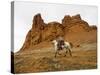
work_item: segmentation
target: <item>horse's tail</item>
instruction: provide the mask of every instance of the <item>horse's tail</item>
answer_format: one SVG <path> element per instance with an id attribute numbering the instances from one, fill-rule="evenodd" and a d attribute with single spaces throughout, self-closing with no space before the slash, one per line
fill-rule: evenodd
<path id="1" fill-rule="evenodd" d="M 70 41 L 69 45 L 70 43 L 71 48 L 73 48 L 73 45 Z"/>

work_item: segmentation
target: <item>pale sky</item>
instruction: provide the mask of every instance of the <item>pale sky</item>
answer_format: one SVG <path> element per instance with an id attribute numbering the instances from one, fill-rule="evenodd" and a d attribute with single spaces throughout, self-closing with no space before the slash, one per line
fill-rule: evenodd
<path id="1" fill-rule="evenodd" d="M 72 15 L 80 14 L 82 19 L 88 22 L 90 26 L 91 25 L 98 25 L 98 12 L 97 14 L 98 10 L 96 6 L 75 5 L 61 4 L 42 3 L 26 2 L 21 1 L 23 2 L 16 1 L 14 4 L 14 52 L 15 52 L 19 51 L 23 44 L 28 31 L 30 30 L 32 26 L 32 22 L 34 15 L 38 14 L 36 13 L 41 13 L 41 15 L 45 23 L 47 23 L 53 21 L 57 21 L 61 23 L 62 20 L 65 15 L 69 15 L 74 16 Z"/>

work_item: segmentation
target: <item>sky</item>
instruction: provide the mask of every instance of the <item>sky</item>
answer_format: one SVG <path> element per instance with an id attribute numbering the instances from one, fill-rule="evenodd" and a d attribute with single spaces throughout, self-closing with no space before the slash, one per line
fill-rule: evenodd
<path id="1" fill-rule="evenodd" d="M 45 23 L 51 22 L 53 21 L 57 21 L 61 23 L 61 22 L 65 15 L 68 15 L 72 16 L 78 14 L 80 14 L 82 19 L 88 22 L 90 26 L 91 25 L 98 25 L 98 12 L 97 14 L 98 10 L 97 6 L 80 5 L 74 5 L 66 4 L 62 4 L 46 3 L 26 2 L 16 1 L 14 4 L 14 52 L 15 52 L 19 51 L 21 47 L 22 47 L 25 40 L 25 38 L 28 32 L 31 28 L 32 26 L 32 22 L 34 15 L 37 15 L 35 14 L 40 13 Z"/>

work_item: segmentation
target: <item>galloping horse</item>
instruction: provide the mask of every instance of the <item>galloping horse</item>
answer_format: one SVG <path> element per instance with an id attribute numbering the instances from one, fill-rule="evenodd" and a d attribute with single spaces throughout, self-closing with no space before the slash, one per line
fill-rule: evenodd
<path id="1" fill-rule="evenodd" d="M 52 43 L 54 44 L 55 52 L 55 58 L 58 53 L 59 55 L 59 51 L 64 49 L 65 47 L 66 51 L 66 53 L 67 55 L 68 50 L 71 57 L 72 56 L 71 49 L 73 47 L 72 43 L 71 43 L 64 41 L 64 43 L 63 44 L 59 44 L 59 41 L 55 40 L 53 40 Z M 66 56 L 66 55 L 65 55 L 65 56 Z"/>

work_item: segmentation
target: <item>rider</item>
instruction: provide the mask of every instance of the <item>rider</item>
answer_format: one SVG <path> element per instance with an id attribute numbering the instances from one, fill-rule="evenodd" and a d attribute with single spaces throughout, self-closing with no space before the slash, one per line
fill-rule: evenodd
<path id="1" fill-rule="evenodd" d="M 58 37 L 58 45 L 57 45 L 59 50 L 61 50 L 63 48 L 64 44 L 64 39 L 62 37 Z"/>

